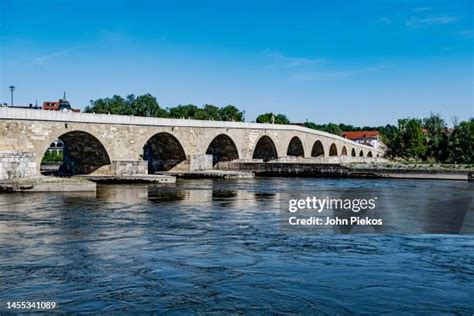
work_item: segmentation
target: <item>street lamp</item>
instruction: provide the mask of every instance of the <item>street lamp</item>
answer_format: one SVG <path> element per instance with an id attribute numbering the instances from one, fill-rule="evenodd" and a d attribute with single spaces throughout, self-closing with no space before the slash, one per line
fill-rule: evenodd
<path id="1" fill-rule="evenodd" d="M 9 87 L 11 91 L 11 106 L 13 106 L 13 93 L 15 89 L 15 86 L 12 85 Z"/>

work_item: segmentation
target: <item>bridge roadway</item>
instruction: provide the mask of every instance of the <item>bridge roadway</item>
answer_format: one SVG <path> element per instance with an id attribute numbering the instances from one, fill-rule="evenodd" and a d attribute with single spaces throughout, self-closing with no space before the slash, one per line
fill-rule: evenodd
<path id="1" fill-rule="evenodd" d="M 297 161 L 337 163 L 341 162 L 377 160 L 384 153 L 372 147 L 359 144 L 335 135 L 294 125 L 285 125 L 159 118 L 50 111 L 0 107 L 0 179 L 40 175 L 40 165 L 46 151 L 57 138 L 64 142 L 64 160 L 62 172 L 72 174 L 144 174 L 151 172 L 166 170 L 197 170 L 207 168 L 219 162 L 234 161 Z"/>

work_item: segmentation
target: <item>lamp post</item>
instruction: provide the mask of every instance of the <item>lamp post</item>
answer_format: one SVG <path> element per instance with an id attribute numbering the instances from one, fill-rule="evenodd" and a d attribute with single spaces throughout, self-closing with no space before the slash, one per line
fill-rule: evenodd
<path id="1" fill-rule="evenodd" d="M 11 91 L 11 106 L 13 106 L 13 93 L 15 89 L 15 86 L 12 85 L 9 87 Z"/>

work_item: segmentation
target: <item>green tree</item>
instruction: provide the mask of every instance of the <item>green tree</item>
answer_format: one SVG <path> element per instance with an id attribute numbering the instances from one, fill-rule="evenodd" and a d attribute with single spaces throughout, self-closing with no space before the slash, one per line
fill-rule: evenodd
<path id="1" fill-rule="evenodd" d="M 136 97 L 133 94 L 129 94 L 125 99 L 115 94 L 112 98 L 104 98 L 91 101 L 91 105 L 85 108 L 85 112 L 90 113 L 112 114 L 125 115 L 147 116 L 154 117 L 166 117 L 168 116 L 166 111 L 160 107 L 155 97 L 149 94 Z"/>
<path id="2" fill-rule="evenodd" d="M 207 115 L 209 118 L 207 119 L 216 120 L 220 120 L 220 111 L 219 107 L 213 105 L 207 104 L 205 104 L 203 108 L 203 110 Z"/>
<path id="3" fill-rule="evenodd" d="M 63 161 L 63 153 L 61 150 L 60 152 L 50 151 L 48 150 L 43 157 L 41 163 L 58 163 Z"/>
<path id="4" fill-rule="evenodd" d="M 427 132 L 427 145 L 426 158 L 433 158 L 439 161 L 443 161 L 447 159 L 448 153 L 447 154 L 448 146 L 448 138 L 446 134 L 446 127 L 447 125 L 445 121 L 439 114 L 435 114 L 431 113 L 429 117 L 423 119 L 423 126 Z"/>
<path id="5" fill-rule="evenodd" d="M 275 120 L 275 124 L 290 124 L 290 122 L 286 115 L 280 113 L 275 115 L 271 112 L 269 113 L 265 113 L 260 115 L 256 118 L 256 122 L 259 123 L 272 123 L 272 118 L 274 115 Z"/>
<path id="6" fill-rule="evenodd" d="M 278 124 L 290 124 L 290 120 L 288 119 L 286 115 L 282 114 L 277 114 L 275 117 L 275 123 Z"/>
<path id="7" fill-rule="evenodd" d="M 194 119 L 201 120 L 210 120 L 211 118 L 209 114 L 204 109 L 200 109 L 198 108 L 195 113 L 194 118 Z"/>
<path id="8" fill-rule="evenodd" d="M 244 112 L 239 110 L 239 109 L 232 105 L 228 105 L 219 109 L 219 116 L 220 120 L 225 121 L 235 121 L 240 122 L 244 121 Z"/>
<path id="9" fill-rule="evenodd" d="M 273 113 L 265 113 L 258 116 L 257 115 L 256 122 L 259 123 L 272 123 L 272 119 Z"/>
<path id="10" fill-rule="evenodd" d="M 400 150 L 400 154 L 402 157 L 418 159 L 422 158 L 425 154 L 426 150 L 426 140 L 422 128 L 421 120 L 412 118 L 398 120 L 398 127 L 399 131 L 398 140 L 401 146 Z"/>
<path id="11" fill-rule="evenodd" d="M 304 124 L 305 127 L 313 129 L 318 130 L 318 125 L 317 125 L 313 122 L 306 121 Z"/>
<path id="12" fill-rule="evenodd" d="M 423 119 L 423 127 L 427 129 L 428 133 L 428 135 L 436 135 L 438 136 L 444 133 L 446 127 L 446 123 L 444 119 L 442 118 L 440 114 L 435 114 L 431 113 L 429 117 Z"/>
<path id="13" fill-rule="evenodd" d="M 190 104 L 186 105 L 179 105 L 175 107 L 169 109 L 169 114 L 171 118 L 184 119 L 194 119 L 198 108 L 197 106 Z"/>
<path id="14" fill-rule="evenodd" d="M 399 152 L 399 132 L 397 126 L 388 124 L 384 127 L 381 127 L 378 129 L 381 134 L 381 138 L 383 143 L 387 146 L 387 156 L 389 156 L 393 157 L 398 156 Z"/>
<path id="15" fill-rule="evenodd" d="M 121 114 L 122 109 L 125 107 L 125 101 L 121 96 L 115 95 L 111 98 L 107 98 L 95 100 L 96 101 L 91 101 L 91 105 L 86 108 L 85 112 L 91 113 L 108 114 Z"/>
<path id="16" fill-rule="evenodd" d="M 167 117 L 167 112 L 160 107 L 155 97 L 150 94 L 144 94 L 146 95 L 139 96 L 132 100 L 133 99 L 129 100 L 132 102 L 128 105 L 131 109 L 131 114 L 137 116 L 160 117 Z"/>
<path id="17" fill-rule="evenodd" d="M 474 118 L 471 118 L 470 120 L 462 122 L 455 126 L 454 130 L 449 138 L 448 150 L 449 154 L 448 161 L 452 163 L 465 163 L 470 164 L 474 163 Z"/>
<path id="18" fill-rule="evenodd" d="M 330 123 L 328 125 L 327 123 L 326 132 L 336 135 L 341 136 L 342 136 L 342 131 L 338 124 Z"/>
<path id="19" fill-rule="evenodd" d="M 355 131 L 357 128 L 352 125 L 347 125 L 343 123 L 341 123 L 340 122 L 339 127 L 343 132 L 350 131 Z"/>

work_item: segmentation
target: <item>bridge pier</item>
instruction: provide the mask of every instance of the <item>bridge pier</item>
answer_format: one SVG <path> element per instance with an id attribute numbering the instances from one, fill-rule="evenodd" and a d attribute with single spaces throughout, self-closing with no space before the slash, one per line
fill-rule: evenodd
<path id="1" fill-rule="evenodd" d="M 144 160 L 112 160 L 110 166 L 110 170 L 109 174 L 114 176 L 135 175 L 144 175 L 148 174 L 148 162 Z"/>

